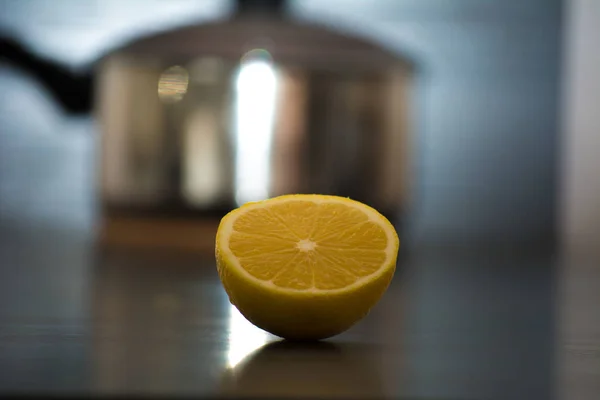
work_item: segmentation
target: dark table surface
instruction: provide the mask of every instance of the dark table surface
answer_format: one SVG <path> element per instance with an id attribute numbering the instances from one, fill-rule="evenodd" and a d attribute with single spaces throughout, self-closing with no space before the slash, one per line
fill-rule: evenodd
<path id="1" fill-rule="evenodd" d="M 363 321 L 342 335 L 315 345 L 295 345 L 280 341 L 251 325 L 230 305 L 220 285 L 211 257 L 149 252 L 98 251 L 90 237 L 73 232 L 59 234 L 38 230 L 4 233 L 0 242 L 0 393 L 27 394 L 147 395 L 263 397 L 271 395 L 281 398 L 340 397 L 458 399 L 599 399 L 600 391 L 600 268 L 583 264 L 560 267 L 553 256 L 504 253 L 454 256 L 407 256 L 400 261 L 398 272 L 386 296 Z"/>

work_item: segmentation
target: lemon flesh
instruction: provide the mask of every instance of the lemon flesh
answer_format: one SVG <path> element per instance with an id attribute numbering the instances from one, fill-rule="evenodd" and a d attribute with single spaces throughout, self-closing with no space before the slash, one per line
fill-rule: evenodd
<path id="1" fill-rule="evenodd" d="M 373 208 L 359 202 L 336 196 L 314 195 L 286 195 L 258 202 L 249 203 L 229 213 L 221 220 L 216 237 L 216 256 L 218 273 L 231 303 L 253 324 L 277 336 L 298 340 L 324 339 L 345 331 L 365 316 L 385 292 L 394 274 L 399 244 L 397 233 L 391 223 Z"/>

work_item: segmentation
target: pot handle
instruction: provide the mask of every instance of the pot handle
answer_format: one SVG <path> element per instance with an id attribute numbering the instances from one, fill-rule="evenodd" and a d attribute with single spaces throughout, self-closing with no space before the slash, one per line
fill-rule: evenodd
<path id="1" fill-rule="evenodd" d="M 83 114 L 91 112 L 93 102 L 94 78 L 91 70 L 85 70 L 81 72 L 73 72 L 66 66 L 35 54 L 24 46 L 18 41 L 8 35 L 0 33 L 0 62 L 9 64 L 35 77 L 52 95 L 62 106 L 68 114 Z"/>

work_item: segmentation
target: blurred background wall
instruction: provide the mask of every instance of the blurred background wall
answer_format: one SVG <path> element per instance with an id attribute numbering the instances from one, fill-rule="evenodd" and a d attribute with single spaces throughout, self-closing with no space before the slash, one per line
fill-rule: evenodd
<path id="1" fill-rule="evenodd" d="M 334 0 L 330 1 L 298 0 L 291 2 L 293 14 L 297 19 L 322 23 L 337 30 L 361 34 L 390 49 L 409 55 L 419 64 L 414 97 L 415 126 L 412 152 L 414 160 L 410 206 L 406 216 L 409 243 L 420 245 L 472 245 L 486 243 L 551 244 L 557 235 L 558 173 L 561 152 L 559 146 L 561 54 L 564 3 L 559 0 L 502 1 L 446 0 Z M 88 231 L 94 224 L 97 142 L 93 117 L 67 115 L 33 78 L 4 64 L 0 70 L 3 89 L 0 100 L 0 226 L 22 225 L 26 220 Z M 103 52 L 135 37 L 198 21 L 227 17 L 231 6 L 226 2 L 207 0 L 144 1 L 2 0 L 0 4 L 0 30 L 16 37 L 36 53 L 61 62 L 76 71 L 86 67 Z M 599 191 L 587 176 L 577 185 L 568 186 L 573 193 L 565 198 L 591 210 L 597 202 L 593 198 Z M 589 134 L 568 149 L 570 157 L 593 144 Z M 598 4 L 588 0 L 588 8 Z M 579 53 L 566 53 L 577 58 Z"/>
<path id="2" fill-rule="evenodd" d="M 565 38 L 565 63 L 563 107 L 563 131 L 561 156 L 562 162 L 560 196 L 560 219 L 562 239 L 570 256 L 592 256 L 600 254 L 600 159 L 597 154 L 600 149 L 600 75 L 600 2 L 592 0 L 571 0 L 567 17 L 569 29 Z"/>

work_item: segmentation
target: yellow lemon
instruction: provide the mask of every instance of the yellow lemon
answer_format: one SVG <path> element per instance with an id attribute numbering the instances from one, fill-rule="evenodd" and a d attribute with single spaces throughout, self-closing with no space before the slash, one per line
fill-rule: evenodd
<path id="1" fill-rule="evenodd" d="M 218 273 L 230 300 L 248 320 L 260 328 L 283 338 L 299 340 L 322 339 L 341 333 L 363 318 L 378 301 L 386 290 L 394 274 L 399 244 L 397 233 L 391 223 L 376 210 L 362 203 L 341 197 L 321 195 L 287 195 L 244 205 L 228 214 L 221 220 L 216 237 L 216 256 Z"/>

